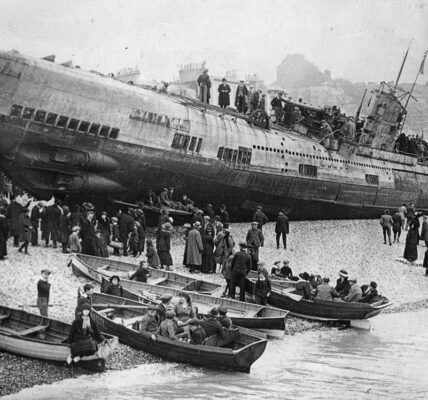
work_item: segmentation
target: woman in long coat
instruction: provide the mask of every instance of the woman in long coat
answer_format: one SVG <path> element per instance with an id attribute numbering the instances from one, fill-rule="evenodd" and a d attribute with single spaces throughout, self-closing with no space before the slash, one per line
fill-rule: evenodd
<path id="1" fill-rule="evenodd" d="M 25 251 L 25 254 L 28 254 L 28 245 L 31 239 L 31 234 L 32 226 L 29 215 L 29 211 L 28 208 L 23 208 L 21 214 L 18 219 L 19 239 L 22 243 L 18 250 L 20 252 Z"/>
<path id="2" fill-rule="evenodd" d="M 193 229 L 189 232 L 187 240 L 186 257 L 186 263 L 189 267 L 189 272 L 193 273 L 195 269 L 199 269 L 202 264 L 202 256 L 203 246 L 200 231 L 199 233 L 198 227 L 201 227 L 201 225 L 198 221 L 193 224 Z"/>
<path id="3" fill-rule="evenodd" d="M 103 211 L 100 218 L 97 222 L 98 223 L 97 227 L 101 232 L 101 236 L 103 237 L 106 244 L 109 245 L 110 241 L 111 233 L 111 228 L 110 219 L 107 215 L 107 212 Z"/>
<path id="4" fill-rule="evenodd" d="M 172 230 L 172 225 L 168 222 L 163 224 L 161 230 L 158 235 L 157 246 L 157 251 L 160 261 L 161 268 L 165 265 L 167 270 L 172 270 L 172 264 L 173 266 L 172 258 L 170 252 L 170 238 Z"/>
<path id="5" fill-rule="evenodd" d="M 226 262 L 229 256 L 233 254 L 234 247 L 235 243 L 228 229 L 226 229 L 218 233 L 216 237 L 214 242 L 216 247 L 214 253 L 214 257 L 216 265 L 216 273 L 220 273 Z"/>
<path id="6" fill-rule="evenodd" d="M 201 236 L 203 246 L 202 255 L 202 265 L 201 269 L 203 273 L 213 273 L 215 268 L 215 264 L 213 250 L 214 247 L 213 230 L 209 225 L 204 233 L 202 233 Z"/>
<path id="7" fill-rule="evenodd" d="M 419 242 L 419 229 L 420 225 L 419 220 L 417 214 L 410 223 L 409 226 L 409 230 L 407 234 L 405 248 L 403 257 L 410 262 L 416 261 L 418 257 L 417 250 L 417 246 Z"/>
<path id="8" fill-rule="evenodd" d="M 95 255 L 95 244 L 94 246 L 95 238 L 95 227 L 92 221 L 94 216 L 93 211 L 88 211 L 86 218 L 82 222 L 81 228 L 80 235 L 82 239 L 82 253 L 89 255 Z"/>
<path id="9" fill-rule="evenodd" d="M 230 98 L 229 94 L 231 90 L 230 86 L 226 83 L 225 84 L 226 80 L 224 77 L 222 80 L 222 84 L 219 85 L 218 89 L 219 95 L 219 99 L 218 103 L 221 108 L 225 108 L 230 105 Z"/>

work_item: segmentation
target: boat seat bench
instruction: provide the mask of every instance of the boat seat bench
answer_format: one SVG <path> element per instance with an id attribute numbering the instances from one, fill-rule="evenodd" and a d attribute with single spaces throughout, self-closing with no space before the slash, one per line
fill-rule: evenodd
<path id="1" fill-rule="evenodd" d="M 15 334 L 21 336 L 26 336 L 33 333 L 45 330 L 47 327 L 48 329 L 48 325 L 39 325 L 23 330 L 19 331 L 15 329 L 4 327 L 0 327 L 0 330 L 10 333 Z"/>
<path id="2" fill-rule="evenodd" d="M 107 314 L 111 312 L 113 312 L 116 310 L 113 308 L 105 308 L 107 309 L 103 309 L 96 312 L 98 312 L 102 314 Z"/>
<path id="3" fill-rule="evenodd" d="M 144 316 L 142 315 L 123 320 L 123 325 L 128 326 L 130 326 L 137 322 L 140 322 Z"/>
<path id="4" fill-rule="evenodd" d="M 149 281 L 150 284 L 153 285 L 158 285 L 164 282 L 169 278 L 165 277 L 162 277 L 160 278 L 154 279 Z"/>

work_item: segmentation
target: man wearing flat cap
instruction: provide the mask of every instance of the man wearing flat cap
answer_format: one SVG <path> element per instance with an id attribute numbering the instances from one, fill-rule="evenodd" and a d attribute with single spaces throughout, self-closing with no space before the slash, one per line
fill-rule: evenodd
<path id="1" fill-rule="evenodd" d="M 209 104 L 210 93 L 211 83 L 210 78 L 208 74 L 208 69 L 204 69 L 202 74 L 200 74 L 197 80 L 197 82 L 199 89 L 199 100 L 204 103 Z"/>
<path id="2" fill-rule="evenodd" d="M 258 228 L 262 233 L 262 229 L 264 225 L 268 222 L 268 220 L 267 216 L 263 213 L 262 208 L 261 206 L 257 206 L 256 209 L 256 211 L 254 212 L 252 220 L 258 222 Z"/>
<path id="3" fill-rule="evenodd" d="M 157 310 L 155 305 L 148 305 L 148 309 L 146 314 L 145 314 L 140 322 L 139 329 L 140 332 L 144 331 L 147 332 L 156 334 L 158 332 L 159 328 L 159 321 L 157 317 Z"/>
<path id="4" fill-rule="evenodd" d="M 37 301 L 36 303 L 41 315 L 47 317 L 48 317 L 48 305 L 49 301 L 50 291 L 51 284 L 48 282 L 51 271 L 48 269 L 41 269 L 41 278 L 37 284 Z"/>
<path id="5" fill-rule="evenodd" d="M 217 318 L 219 317 L 219 313 L 217 308 L 212 308 L 207 315 L 207 317 L 202 320 L 200 324 L 204 329 L 206 333 L 206 338 L 215 334 L 219 334 L 222 339 L 226 338 L 225 337 L 225 333 L 223 328 L 221 324 Z"/>
<path id="6" fill-rule="evenodd" d="M 248 246 L 252 246 L 254 249 L 255 255 L 256 253 L 258 257 L 259 251 L 259 247 L 263 247 L 264 243 L 264 237 L 262 232 L 258 227 L 258 221 L 253 221 L 251 224 L 251 229 L 248 230 L 246 238 L 246 243 Z"/>
<path id="7" fill-rule="evenodd" d="M 169 306 L 170 300 L 171 302 L 172 296 L 170 295 L 163 295 L 160 300 L 161 300 L 161 303 L 157 305 L 156 310 L 159 323 L 166 319 L 166 313 Z"/>
<path id="8" fill-rule="evenodd" d="M 236 287 L 238 284 L 240 288 L 240 301 L 245 301 L 246 276 L 247 272 L 251 267 L 251 258 L 245 250 L 246 244 L 241 242 L 239 245 L 240 249 L 233 257 L 231 264 L 231 277 L 229 293 L 230 298 L 235 299 Z"/>

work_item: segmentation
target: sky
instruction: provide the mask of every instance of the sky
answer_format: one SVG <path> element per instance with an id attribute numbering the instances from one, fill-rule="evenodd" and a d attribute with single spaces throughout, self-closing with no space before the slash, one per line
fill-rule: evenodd
<path id="1" fill-rule="evenodd" d="M 424 52 L 428 47 L 428 0 L 205 0 L 13 0 L 0 0 L 0 50 L 15 49 L 25 55 L 40 57 L 55 54 L 57 63 L 71 60 L 84 69 L 94 69 L 104 73 L 115 72 L 125 67 L 138 65 L 143 78 L 169 81 L 178 76 L 179 64 L 206 62 L 210 75 L 223 76 L 227 70 L 237 69 L 239 78 L 256 73 L 269 85 L 275 81 L 277 67 L 288 54 L 300 53 L 322 70 L 329 69 L 333 78 L 344 78 L 353 81 L 374 82 L 395 80 L 405 52 L 411 41 L 409 56 L 400 82 L 412 82 L 419 68 Z M 426 72 L 417 83 L 428 81 L 428 60 Z"/>

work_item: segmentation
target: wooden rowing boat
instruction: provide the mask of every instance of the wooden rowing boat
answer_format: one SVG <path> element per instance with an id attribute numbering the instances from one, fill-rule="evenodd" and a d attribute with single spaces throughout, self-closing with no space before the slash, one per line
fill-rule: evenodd
<path id="1" fill-rule="evenodd" d="M 37 315 L 21 310 L 11 308 L 4 306 L 0 306 L 0 350 L 31 358 L 46 360 L 56 362 L 65 363 L 70 353 L 70 346 L 65 342 L 71 329 L 71 325 L 60 321 Z M 98 350 L 94 355 L 82 357 L 77 364 L 89 370 L 101 372 L 105 371 L 105 359 L 108 357 L 118 344 L 118 338 L 109 334 L 105 334 L 106 340 L 98 345 Z"/>
<path id="2" fill-rule="evenodd" d="M 138 332 L 138 322 L 146 311 L 140 308 L 142 304 L 128 299 L 98 293 L 94 293 L 92 300 L 92 307 L 91 316 L 101 329 L 119 337 L 120 341 L 130 346 L 175 362 L 187 363 L 208 368 L 233 370 L 249 373 L 251 366 L 263 353 L 268 343 L 264 334 L 240 327 L 227 331 L 227 338 L 224 342 L 216 335 L 211 336 L 205 340 L 205 344 L 197 345 L 164 337 L 147 332 Z M 115 305 L 122 306 L 115 308 L 110 307 Z M 138 307 L 133 310 L 132 306 Z M 111 315 L 113 309 L 115 314 Z M 127 305 L 129 308 L 122 307 Z"/>
<path id="3" fill-rule="evenodd" d="M 271 295 L 268 300 L 269 304 L 275 307 L 289 311 L 291 315 L 309 319 L 325 321 L 342 321 L 363 320 L 374 317 L 380 313 L 386 308 L 393 304 L 385 298 L 375 303 L 369 304 L 356 302 L 334 301 L 329 301 L 317 299 L 311 300 L 307 300 L 295 293 L 293 287 L 282 289 L 272 287 Z M 247 279 L 247 290 L 250 291 L 253 284 L 251 280 Z"/>
<path id="4" fill-rule="evenodd" d="M 107 279 L 114 275 L 118 276 L 122 279 L 129 279 L 129 274 L 138 267 L 134 264 L 97 257 L 80 254 L 73 254 L 70 261 L 72 268 L 74 274 L 101 283 L 103 277 Z M 212 294 L 216 292 L 220 293 L 221 289 L 221 285 L 215 284 L 207 281 L 199 280 L 180 274 L 168 271 L 151 268 L 147 267 L 151 275 L 148 279 L 148 283 L 161 286 L 189 291 L 195 291 L 208 294 Z"/>
<path id="5" fill-rule="evenodd" d="M 228 315 L 232 320 L 235 325 L 251 329 L 261 330 L 271 336 L 282 336 L 285 329 L 285 323 L 288 312 L 280 309 L 250 303 L 242 302 L 226 298 L 214 297 L 193 292 L 188 293 L 192 301 L 192 305 L 196 308 L 199 315 L 206 316 L 211 308 L 223 306 L 228 309 Z M 145 303 L 151 302 L 157 304 L 160 302 L 160 297 L 164 295 L 171 295 L 176 301 L 180 290 L 126 280 L 122 280 L 121 285 L 123 289 L 123 296 L 129 299 Z M 101 291 L 105 292 L 110 283 L 104 277 L 101 287 Z M 282 332 L 272 332 L 278 330 Z"/>

